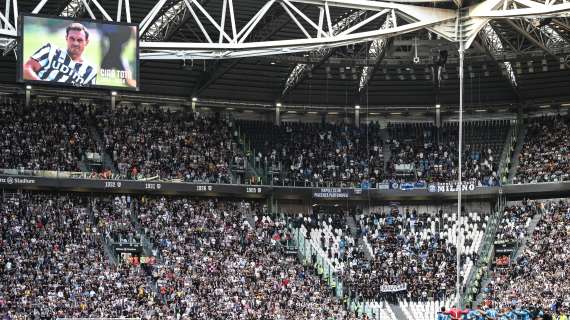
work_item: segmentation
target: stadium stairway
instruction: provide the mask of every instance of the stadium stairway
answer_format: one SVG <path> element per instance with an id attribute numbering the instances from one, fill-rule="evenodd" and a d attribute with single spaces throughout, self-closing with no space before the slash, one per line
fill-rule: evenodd
<path id="1" fill-rule="evenodd" d="M 107 258 L 108 258 L 109 262 L 115 265 L 118 263 L 117 258 L 113 253 L 113 251 L 111 245 L 106 241 L 104 236 L 102 236 L 104 235 L 100 233 L 96 236 L 98 237 L 101 244 L 102 244 L 104 253 Z M 95 217 L 94 217 L 92 208 L 90 208 L 89 211 L 90 220 L 95 221 Z"/>
<path id="2" fill-rule="evenodd" d="M 250 225 L 251 227 L 255 227 L 255 219 L 253 215 L 249 212 L 244 214 L 244 217 Z"/>
<path id="3" fill-rule="evenodd" d="M 410 317 L 406 316 L 406 315 L 400 306 L 401 305 L 389 304 L 388 305 L 390 309 L 391 309 L 393 314 L 395 315 L 396 319 L 401 320 L 413 320 L 415 319 L 410 319 Z"/>
<path id="4" fill-rule="evenodd" d="M 388 142 L 390 139 L 389 132 L 387 128 L 385 128 L 380 130 L 380 135 L 384 144 L 383 148 L 384 158 L 384 172 L 386 172 L 388 164 L 391 158 L 391 149 Z"/>
<path id="5" fill-rule="evenodd" d="M 480 305 L 483 301 L 484 300 L 486 295 L 483 291 L 484 290 L 480 290 L 480 291 L 478 294 L 474 304 L 472 305 Z M 492 280 L 490 276 L 489 272 L 488 272 L 481 282 L 481 287 L 482 289 L 486 287 Z"/>
<path id="6" fill-rule="evenodd" d="M 366 259 L 371 260 L 372 258 L 372 254 L 369 248 L 367 247 L 363 237 L 359 235 L 357 223 L 353 215 L 346 215 L 346 223 L 348 226 L 351 232 L 352 237 L 354 238 L 360 251 L 363 252 Z"/>
<path id="7" fill-rule="evenodd" d="M 130 215 L 130 221 L 136 233 L 140 236 L 143 248 L 143 253 L 147 256 L 152 256 L 156 257 L 157 261 L 163 262 L 162 257 L 158 248 L 155 248 L 143 229 L 138 218 L 138 212 L 133 211 Z"/>
<path id="8" fill-rule="evenodd" d="M 518 249 L 514 256 L 514 259 L 518 259 L 519 255 L 523 253 L 526 247 L 528 239 L 533 233 L 538 223 L 542 217 L 542 213 L 537 213 L 533 218 L 530 223 L 528 227 L 527 234 L 528 236 L 523 239 L 521 244 L 520 244 Z"/>
<path id="9" fill-rule="evenodd" d="M 523 125 L 523 126 L 519 132 L 519 134 L 517 138 L 517 144 L 513 153 L 512 158 L 512 162 L 511 160 L 512 165 L 509 171 L 508 182 L 508 183 L 512 183 L 512 181 L 517 171 L 519 164 L 519 156 L 521 152 L 524 145 L 525 140 L 527 131 L 527 129 L 526 125 Z"/>
<path id="10" fill-rule="evenodd" d="M 105 145 L 96 128 L 95 125 L 91 119 L 89 121 L 89 132 L 91 135 L 95 140 L 97 144 L 101 149 L 101 150 L 105 150 Z M 114 174 L 118 174 L 119 172 L 117 168 L 116 168 L 112 159 L 110 155 L 105 151 L 102 152 L 103 163 L 104 167 L 110 169 Z"/>
<path id="11" fill-rule="evenodd" d="M 79 166 L 80 171 L 84 172 L 88 172 L 90 171 L 87 166 L 83 160 L 80 160 L 78 163 L 78 168 Z"/>
<path id="12" fill-rule="evenodd" d="M 113 254 L 112 249 L 109 243 L 108 244 L 100 234 L 101 242 L 103 243 L 103 247 L 105 255 L 108 259 L 113 265 L 116 265 L 118 261 L 117 262 L 117 257 Z"/>
<path id="13" fill-rule="evenodd" d="M 514 150 L 513 142 L 517 137 L 514 136 L 517 135 L 518 137 L 518 126 L 511 124 L 509 128 L 509 131 L 503 145 L 502 151 L 500 159 L 499 166 L 498 175 L 502 184 L 508 181 L 509 169 L 512 160 L 511 157 Z"/>
<path id="14" fill-rule="evenodd" d="M 358 228 L 353 216 L 349 214 L 348 213 L 345 217 L 346 224 L 349 228 L 353 237 L 356 237 L 358 234 Z"/>
<path id="15" fill-rule="evenodd" d="M 241 133 L 236 137 L 234 137 L 234 141 L 238 144 L 242 151 L 245 156 L 246 161 L 245 166 L 245 171 L 244 175 L 246 180 L 248 180 L 252 177 L 263 177 L 263 183 L 267 183 L 266 178 L 267 180 L 267 172 L 262 168 L 255 168 L 254 159 L 255 159 L 254 150 L 250 148 L 245 134 Z M 240 181 L 243 185 L 246 181 Z"/>

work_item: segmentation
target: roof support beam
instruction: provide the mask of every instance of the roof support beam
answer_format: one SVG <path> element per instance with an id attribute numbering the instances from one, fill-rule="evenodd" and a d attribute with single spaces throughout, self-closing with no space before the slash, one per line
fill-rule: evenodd
<path id="1" fill-rule="evenodd" d="M 329 59 L 335 51 L 331 49 L 323 49 L 319 50 L 314 50 L 309 53 L 309 55 L 320 57 L 319 62 L 312 64 L 297 64 L 292 70 L 285 83 L 284 87 L 278 100 L 282 100 L 305 79 L 307 75 L 324 63 L 328 59 Z M 354 12 L 353 12 L 333 25 L 329 31 L 329 34 L 334 35 L 346 34 L 349 29 L 355 30 L 369 23 L 388 12 L 381 11 L 382 14 L 376 13 L 354 25 L 354 22 L 359 21 L 360 18 L 368 12 L 365 10 L 359 10 Z"/>
<path id="2" fill-rule="evenodd" d="M 481 45 L 485 51 L 491 58 L 494 61 L 498 64 L 496 59 L 496 55 L 502 53 L 504 47 L 503 43 L 501 39 L 497 33 L 493 28 L 491 24 L 487 24 L 480 32 Z M 502 63 L 505 73 L 504 72 L 505 78 L 509 80 L 509 84 L 515 95 L 519 100 L 520 103 L 524 100 L 521 97 L 520 91 L 518 89 L 518 83 L 514 71 L 510 62 L 506 61 Z"/>
<path id="3" fill-rule="evenodd" d="M 47 2 L 49 0 L 41 0 L 32 11 L 32 14 L 38 14 L 40 11 L 44 6 Z"/>
<path id="4" fill-rule="evenodd" d="M 226 73 L 232 69 L 243 60 L 241 59 L 235 59 L 225 65 L 218 61 L 218 67 L 212 72 L 204 75 L 196 84 L 192 92 L 192 96 L 200 96 L 204 90 L 205 90 L 213 83 Z M 256 34 L 259 33 L 262 41 L 269 38 L 275 34 L 289 23 L 286 15 L 282 14 L 266 24 L 262 26 Z M 229 0 L 229 4 L 233 1 Z M 268 33 L 267 30 L 271 30 Z"/>
<path id="5" fill-rule="evenodd" d="M 454 10 L 433 8 L 388 2 L 365 0 L 283 0 L 279 2 L 290 16 L 291 20 L 297 24 L 305 37 L 301 39 L 282 40 L 259 42 L 246 42 L 244 35 L 252 30 L 267 12 L 269 8 L 276 0 L 267 0 L 261 10 L 257 12 L 237 34 L 233 42 L 223 43 L 177 43 L 141 41 L 140 46 L 142 50 L 141 59 L 173 59 L 177 56 L 185 56 L 200 59 L 238 58 L 254 56 L 328 49 L 356 43 L 369 41 L 426 28 L 438 33 L 443 33 L 449 39 L 453 33 L 443 25 L 453 22 L 456 14 Z M 330 7 L 337 7 L 348 10 L 355 7 L 370 14 L 369 18 L 341 34 L 330 32 L 333 28 L 331 20 Z M 359 31 L 379 17 L 391 10 L 399 10 L 405 20 L 410 23 L 388 30 L 381 30 Z M 320 12 L 318 20 L 313 21 L 305 11 L 298 8 L 294 3 L 305 3 L 309 5 L 316 5 Z M 317 31 L 314 36 L 310 30 L 305 29 L 305 24 L 300 22 L 305 22 Z M 154 18 L 150 15 L 142 24 L 142 30 Z M 328 32 L 322 29 L 324 25 L 330 26 Z M 152 41 L 157 38 L 147 38 Z"/>
<path id="6" fill-rule="evenodd" d="M 509 87 L 519 103 L 524 101 L 522 97 L 518 88 L 518 84 L 515 77 L 516 77 L 513 72 L 512 76 L 506 68 L 505 62 L 499 62 L 493 54 L 488 46 L 489 45 L 483 45 L 475 40 L 473 43 L 475 47 L 479 48 L 485 52 L 489 56 L 490 60 L 497 69 L 505 68 L 505 74 L 501 69 L 501 74 L 503 77 L 508 83 Z"/>
<path id="7" fill-rule="evenodd" d="M 570 24 L 565 23 L 563 20 L 558 18 L 559 19 L 553 19 L 552 22 L 558 26 L 564 29 L 569 32 L 570 32 Z"/>
<path id="8" fill-rule="evenodd" d="M 554 28 L 557 33 L 567 42 L 570 43 L 570 24 L 569 24 L 565 21 L 564 20 L 559 18 L 560 19 L 553 19 L 551 23 L 555 28 Z"/>
<path id="9" fill-rule="evenodd" d="M 155 20 L 156 17 L 165 4 L 167 0 L 159 0 L 156 4 L 140 23 L 139 26 L 139 34 L 142 39 L 143 37 L 147 30 Z"/>
<path id="10" fill-rule="evenodd" d="M 511 26 L 521 34 L 527 39 L 546 53 L 553 57 L 557 57 L 547 46 L 545 40 L 546 36 L 542 34 L 541 30 L 532 25 L 531 23 L 523 19 L 515 21 L 511 20 L 506 20 L 509 25 Z"/>
<path id="11" fill-rule="evenodd" d="M 72 18 L 78 17 L 85 11 L 85 7 L 83 2 L 80 0 L 70 0 L 60 13 L 60 16 L 69 17 L 74 17 Z"/>
<path id="12" fill-rule="evenodd" d="M 356 99 L 359 101 L 361 96 L 365 93 L 374 75 L 375 71 L 377 67 L 381 62 L 385 55 L 388 48 L 392 42 L 391 38 L 387 39 L 381 39 L 375 40 L 371 42 L 368 54 L 369 58 L 374 59 L 374 66 L 365 66 L 363 67 L 358 86 L 357 95 Z M 394 27 L 397 25 L 397 20 L 395 11 L 393 9 L 387 17 L 381 28 L 386 29 Z"/>

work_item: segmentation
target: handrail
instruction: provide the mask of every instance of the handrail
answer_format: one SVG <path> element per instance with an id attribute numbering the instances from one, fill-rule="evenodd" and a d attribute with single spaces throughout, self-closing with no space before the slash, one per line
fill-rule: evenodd
<path id="1" fill-rule="evenodd" d="M 327 283 L 330 286 L 335 289 L 336 297 L 342 300 L 351 311 L 355 311 L 360 315 L 367 314 L 372 319 L 379 315 L 378 303 L 372 303 L 360 301 L 351 301 L 350 297 L 344 291 L 344 287 L 339 275 L 342 271 L 332 265 L 332 262 L 324 255 L 324 251 L 319 248 L 311 241 L 305 237 L 306 229 L 304 225 L 299 228 L 292 228 L 295 242 L 297 245 L 299 258 L 304 265 L 310 264 L 317 269 L 319 273 Z M 315 260 L 313 265 L 313 259 Z"/>
<path id="2" fill-rule="evenodd" d="M 504 144 L 499 167 L 499 177 L 503 186 L 505 183 L 506 185 L 508 177 L 510 168 L 511 160 L 513 153 L 516 147 L 518 136 L 520 132 L 521 128 L 520 124 L 517 120 L 513 120 L 514 124 L 509 132 Z"/>
<path id="3" fill-rule="evenodd" d="M 468 279 L 465 292 L 461 298 L 461 304 L 463 307 L 467 303 L 475 302 L 476 295 L 480 289 L 478 287 L 483 276 L 491 261 L 493 253 L 494 243 L 498 229 L 499 224 L 503 217 L 504 213 L 504 197 L 500 195 L 494 210 L 495 212 L 491 217 L 487 226 L 483 243 L 479 251 L 479 258 Z"/>

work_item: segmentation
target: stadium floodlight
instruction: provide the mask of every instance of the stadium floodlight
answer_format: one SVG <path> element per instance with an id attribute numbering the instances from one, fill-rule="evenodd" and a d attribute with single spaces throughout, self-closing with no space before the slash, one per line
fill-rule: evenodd
<path id="1" fill-rule="evenodd" d="M 111 91 L 111 95 L 114 96 L 118 95 L 117 94 L 117 92 L 115 91 Z"/>
<path id="2" fill-rule="evenodd" d="M 26 85 L 26 90 L 31 90 L 32 88 L 32 86 L 30 85 Z"/>
<path id="3" fill-rule="evenodd" d="M 436 109 L 440 109 L 441 107 L 441 105 L 440 104 L 436 104 L 435 107 Z"/>
<path id="4" fill-rule="evenodd" d="M 358 110 L 359 108 L 360 110 L 360 105 L 355 105 L 355 107 L 354 108 Z"/>
<path id="5" fill-rule="evenodd" d="M 276 103 L 276 107 L 281 107 L 282 105 L 282 103 L 278 102 Z"/>
<path id="6" fill-rule="evenodd" d="M 197 102 L 198 98 L 196 97 L 192 97 L 192 102 Z"/>

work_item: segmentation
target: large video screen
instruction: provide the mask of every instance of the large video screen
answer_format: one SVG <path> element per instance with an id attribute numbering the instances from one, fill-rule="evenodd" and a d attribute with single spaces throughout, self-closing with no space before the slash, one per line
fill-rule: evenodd
<path id="1" fill-rule="evenodd" d="M 89 21 L 73 20 L 67 19 L 26 15 L 21 17 L 21 41 L 19 67 L 19 80 L 26 82 L 35 82 L 82 87 L 101 87 L 124 90 L 138 90 L 139 84 L 138 35 L 138 29 L 136 25 Z"/>

